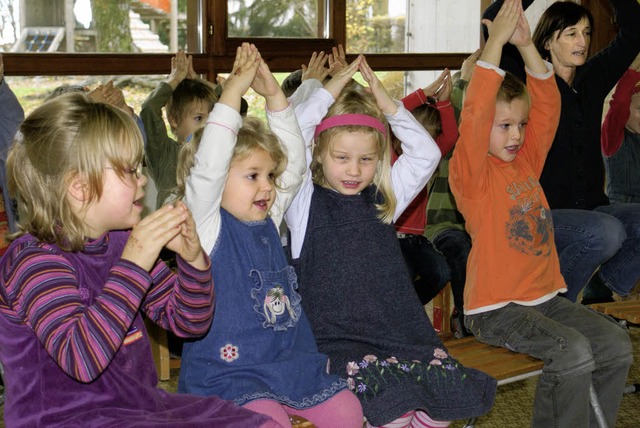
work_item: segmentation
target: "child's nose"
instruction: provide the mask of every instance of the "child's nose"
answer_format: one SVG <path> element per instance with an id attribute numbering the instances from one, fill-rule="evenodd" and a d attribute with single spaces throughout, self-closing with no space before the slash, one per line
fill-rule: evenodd
<path id="1" fill-rule="evenodd" d="M 360 165 L 358 161 L 353 161 L 348 164 L 347 174 L 354 176 L 356 176 L 360 174 Z"/>

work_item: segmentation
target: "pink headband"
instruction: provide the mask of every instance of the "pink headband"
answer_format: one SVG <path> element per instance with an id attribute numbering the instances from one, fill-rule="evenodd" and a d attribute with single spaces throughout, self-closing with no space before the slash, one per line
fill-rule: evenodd
<path id="1" fill-rule="evenodd" d="M 323 120 L 316 128 L 315 131 L 314 138 L 327 129 L 339 126 L 356 125 L 365 126 L 379 130 L 386 138 L 386 127 L 381 121 L 371 116 L 362 114 L 344 114 L 340 115 L 335 115 Z"/>

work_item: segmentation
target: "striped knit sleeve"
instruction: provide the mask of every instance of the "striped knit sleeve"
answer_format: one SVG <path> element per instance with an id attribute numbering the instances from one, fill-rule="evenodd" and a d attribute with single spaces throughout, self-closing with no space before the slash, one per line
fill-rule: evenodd
<path id="1" fill-rule="evenodd" d="M 178 267 L 178 274 L 174 273 L 163 262 L 159 262 L 152 271 L 153 284 L 143 304 L 143 309 L 150 318 L 163 328 L 171 331 L 180 337 L 195 337 L 203 335 L 208 329 L 212 321 L 214 306 L 214 290 L 210 265 L 203 271 L 198 270 L 177 255 Z M 209 257 L 205 255 L 206 260 L 209 261 Z"/>
<path id="2" fill-rule="evenodd" d="M 120 260 L 112 267 L 101 294 L 96 297 L 91 305 L 86 305 L 86 288 L 81 287 L 75 270 L 68 260 L 52 251 L 43 244 L 25 246 L 8 254 L 9 259 L 4 264 L 9 267 L 2 273 L 8 299 L 22 322 L 31 328 L 43 346 L 64 372 L 78 381 L 89 382 L 97 378 L 106 368 L 118 350 L 129 327 L 133 320 L 150 281 L 148 273 L 130 262 Z"/>

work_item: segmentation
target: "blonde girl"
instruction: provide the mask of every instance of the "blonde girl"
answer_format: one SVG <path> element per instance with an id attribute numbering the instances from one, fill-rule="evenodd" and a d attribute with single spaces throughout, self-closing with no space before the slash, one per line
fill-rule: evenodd
<path id="1" fill-rule="evenodd" d="M 292 238 L 292 256 L 298 271 L 302 301 L 317 340 L 319 350 L 330 356 L 332 372 L 346 377 L 349 385 L 361 402 L 368 426 L 407 427 L 448 426 L 448 420 L 476 416 L 489 411 L 495 394 L 495 381 L 483 373 L 465 368 L 449 356 L 431 325 L 413 288 L 392 224 L 424 186 L 438 164 L 441 152 L 426 131 L 404 107 L 391 99 L 365 60 L 361 55 L 298 107 L 298 117 L 309 151 L 313 141 L 316 147 L 307 155 L 311 170 L 286 215 Z M 391 168 L 389 125 L 402 144 L 403 153 Z M 345 86 L 358 70 L 370 87 L 366 90 Z"/>
<path id="2" fill-rule="evenodd" d="M 210 257 L 217 298 L 217 304 L 211 330 L 202 338 L 184 344 L 178 391 L 203 395 L 216 395 L 272 418 L 283 427 L 290 426 L 290 415 L 300 415 L 320 428 L 361 428 L 363 419 L 360 403 L 348 389 L 345 380 L 327 372 L 327 356 L 318 352 L 310 326 L 300 303 L 295 272 L 288 264 L 278 233 L 278 226 L 306 171 L 303 140 L 294 114 L 277 82 L 253 45 L 243 44 L 238 50 L 234 67 L 219 101 L 210 116 L 192 162 L 185 156 L 184 162 L 192 165 L 186 178 L 178 177 L 184 184 L 185 201 L 192 211 L 206 252 Z M 242 118 L 239 112 L 241 97 L 250 86 L 266 100 L 268 127 L 256 118 Z"/>
<path id="3" fill-rule="evenodd" d="M 157 378 L 141 313 L 183 338 L 202 334 L 209 328 L 213 309 L 213 286 L 208 262 L 198 240 L 193 219 L 184 204 L 169 205 L 141 220 L 145 178 L 141 173 L 143 144 L 140 132 L 130 116 L 117 108 L 92 102 L 85 94 L 71 93 L 44 103 L 26 118 L 7 159 L 8 185 L 19 207 L 18 231 L 0 264 L 0 359 L 5 370 L 7 394 L 4 415 L 6 426 L 132 426 L 183 425 L 207 427 L 233 420 L 240 426 L 271 424 L 266 418 L 219 399 L 173 394 L 157 388 Z M 174 273 L 157 260 L 159 252 L 164 245 L 178 254 L 178 274 Z"/>

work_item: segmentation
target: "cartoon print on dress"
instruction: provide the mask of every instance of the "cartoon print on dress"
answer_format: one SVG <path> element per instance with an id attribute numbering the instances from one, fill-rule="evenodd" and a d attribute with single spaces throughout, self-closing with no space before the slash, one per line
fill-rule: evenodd
<path id="1" fill-rule="evenodd" d="M 259 320 L 264 328 L 272 328 L 277 331 L 284 330 L 296 326 L 301 314 L 300 295 L 295 291 L 297 288 L 297 279 L 293 267 L 288 266 L 280 271 L 265 271 L 251 270 L 250 275 L 254 281 L 256 287 L 251 290 L 251 296 L 254 301 L 254 310 Z"/>
<path id="2" fill-rule="evenodd" d="M 531 178 L 526 182 L 508 187 L 507 191 L 517 203 L 510 209 L 510 218 L 506 225 L 506 232 L 510 246 L 525 254 L 544 257 L 549 255 L 552 250 L 550 238 L 553 231 L 553 224 L 549 208 L 542 206 L 541 191 L 538 181 Z M 514 187 L 518 192 L 513 192 Z"/>

